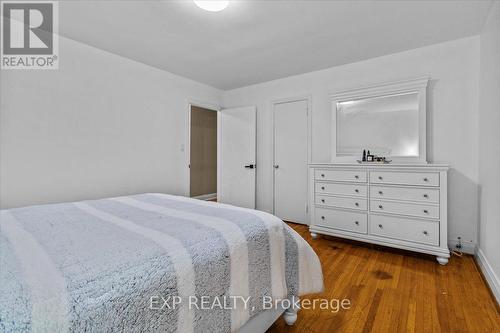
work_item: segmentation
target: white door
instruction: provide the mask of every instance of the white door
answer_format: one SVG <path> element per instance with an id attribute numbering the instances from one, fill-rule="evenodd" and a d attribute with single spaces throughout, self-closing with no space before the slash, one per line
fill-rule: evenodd
<path id="1" fill-rule="evenodd" d="M 256 166 L 256 107 L 239 107 L 241 108 L 226 109 L 219 112 L 218 119 L 218 152 L 219 156 L 218 169 L 218 183 L 217 198 L 219 202 L 231 204 L 237 206 L 249 208 L 255 208 Z"/>
<path id="2" fill-rule="evenodd" d="M 307 189 L 308 149 L 308 100 L 300 100 L 296 101 L 274 104 L 274 207 L 274 214 L 284 220 L 299 223 L 307 224 Z"/>

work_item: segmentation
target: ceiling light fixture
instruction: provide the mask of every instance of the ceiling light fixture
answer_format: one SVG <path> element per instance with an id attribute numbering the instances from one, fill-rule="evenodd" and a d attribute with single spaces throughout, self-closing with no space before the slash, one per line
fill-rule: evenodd
<path id="1" fill-rule="evenodd" d="M 218 12 L 223 10 L 228 6 L 229 2 L 229 0 L 193 0 L 194 2 L 198 7 L 208 11 L 214 12 Z"/>

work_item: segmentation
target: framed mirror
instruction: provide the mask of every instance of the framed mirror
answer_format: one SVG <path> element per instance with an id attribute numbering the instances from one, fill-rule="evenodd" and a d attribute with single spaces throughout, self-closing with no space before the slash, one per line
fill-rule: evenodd
<path id="1" fill-rule="evenodd" d="M 413 80 L 357 89 L 338 93 L 331 96 L 332 108 L 332 162 L 352 162 L 362 159 L 363 150 L 370 151 L 370 154 L 383 157 L 396 163 L 426 163 L 426 90 L 428 79 Z"/>

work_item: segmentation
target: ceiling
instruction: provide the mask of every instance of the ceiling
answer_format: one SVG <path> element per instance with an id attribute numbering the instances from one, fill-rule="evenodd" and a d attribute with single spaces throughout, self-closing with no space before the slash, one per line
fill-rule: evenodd
<path id="1" fill-rule="evenodd" d="M 221 12 L 208 12 L 200 9 L 190 0 L 174 1 L 86 0 L 60 2 L 60 33 L 64 36 L 182 76 L 226 90 L 402 51 L 445 41 L 479 34 L 493 1 L 411 1 L 407 0 L 391 1 L 231 1 L 227 9 Z"/>

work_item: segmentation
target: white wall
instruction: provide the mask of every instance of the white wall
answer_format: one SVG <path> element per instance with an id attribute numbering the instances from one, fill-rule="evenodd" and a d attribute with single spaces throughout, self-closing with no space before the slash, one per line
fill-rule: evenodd
<path id="1" fill-rule="evenodd" d="M 484 275 L 490 279 L 490 285 L 500 303 L 500 174 L 500 2 L 495 2 L 490 12 L 480 37 L 480 49 L 481 53 L 480 64 L 480 88 L 479 111 L 479 162 L 480 206 L 480 217 L 479 258 L 486 262 L 487 267 L 489 263 L 489 271 L 483 266 Z"/>
<path id="2" fill-rule="evenodd" d="M 275 99 L 306 95 L 312 96 L 312 162 L 327 162 L 330 157 L 330 113 L 329 94 L 339 91 L 360 86 L 420 77 L 431 77 L 428 93 L 428 131 L 427 146 L 428 158 L 430 162 L 451 164 L 452 169 L 449 176 L 449 239 L 454 240 L 458 236 L 471 243 L 476 243 L 476 230 L 478 215 L 478 167 L 477 163 L 478 127 L 477 105 L 478 99 L 479 37 L 471 37 L 336 67 L 228 91 L 224 93 L 224 107 L 230 107 L 248 105 L 256 105 L 258 109 L 257 205 L 260 210 L 272 211 L 272 124 L 271 101 Z"/>
<path id="3" fill-rule="evenodd" d="M 151 191 L 157 191 L 181 194 L 187 193 L 188 170 L 186 164 L 185 153 L 180 150 L 186 139 L 188 99 L 220 105 L 222 96 L 219 90 L 71 40 L 60 37 L 60 69 L 52 71 L 30 70 L 1 71 L 0 138 L 0 203 L 3 208 L 33 204 L 76 200 Z"/>

